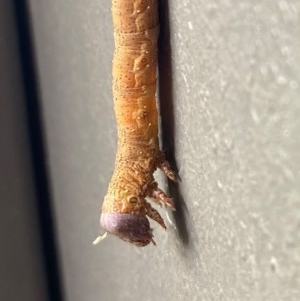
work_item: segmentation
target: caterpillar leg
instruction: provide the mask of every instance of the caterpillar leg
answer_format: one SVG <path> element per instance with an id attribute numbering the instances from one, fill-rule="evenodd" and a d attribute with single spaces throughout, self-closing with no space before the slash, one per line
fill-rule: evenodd
<path id="1" fill-rule="evenodd" d="M 158 166 L 164 173 L 169 179 L 175 182 L 178 180 L 180 180 L 180 177 L 172 170 L 168 161 L 166 160 L 162 160 Z"/>
<path id="2" fill-rule="evenodd" d="M 165 229 L 166 229 L 166 227 L 163 219 L 157 210 L 152 207 L 149 203 L 145 201 L 147 213 L 146 213 L 148 217 L 152 219 L 158 223 Z"/>
<path id="3" fill-rule="evenodd" d="M 154 186 L 150 192 L 150 195 L 149 195 L 153 200 L 155 202 L 161 205 L 162 203 L 173 210 L 175 210 L 174 204 L 172 200 L 159 188 L 156 186 Z"/>

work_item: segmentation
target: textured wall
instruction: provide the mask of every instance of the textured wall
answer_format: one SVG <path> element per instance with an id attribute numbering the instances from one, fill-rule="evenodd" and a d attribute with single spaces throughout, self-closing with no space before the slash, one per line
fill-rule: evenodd
<path id="1" fill-rule="evenodd" d="M 110 1 L 66 0 L 62 1 L 30 0 L 34 28 L 52 181 L 58 236 L 66 297 L 68 301 L 125 300 L 279 300 L 295 301 L 300 299 L 300 174 L 300 111 L 299 90 L 300 66 L 299 61 L 300 47 L 299 4 L 296 0 L 214 1 L 185 0 L 179 1 L 161 1 L 162 29 L 160 59 L 162 116 L 164 147 L 175 159 L 182 181 L 179 185 L 171 185 L 170 190 L 178 209 L 174 216 L 169 212 L 168 232 L 164 232 L 154 225 L 157 246 L 138 249 L 111 237 L 97 247 L 90 245 L 98 231 L 98 211 L 113 169 L 116 134 L 112 107 L 111 86 L 111 64 L 113 48 L 110 7 Z"/>

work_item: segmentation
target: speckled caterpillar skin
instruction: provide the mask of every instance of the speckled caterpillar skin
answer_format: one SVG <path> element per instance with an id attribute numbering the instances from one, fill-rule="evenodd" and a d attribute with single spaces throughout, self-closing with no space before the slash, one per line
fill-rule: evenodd
<path id="1" fill-rule="evenodd" d="M 159 166 L 170 179 L 175 180 L 176 176 L 164 159 L 163 153 L 159 150 L 158 131 L 158 116 L 156 104 L 157 50 L 157 41 L 159 30 L 156 0 L 112 0 L 112 10 L 114 27 L 115 49 L 113 63 L 113 86 L 114 108 L 117 122 L 118 138 L 118 146 L 114 172 L 111 180 L 102 206 L 101 225 L 104 229 L 126 241 L 130 242 L 138 246 L 143 246 L 154 240 L 147 216 L 158 222 L 162 227 L 166 228 L 163 220 L 158 212 L 146 201 L 145 197 L 151 197 L 156 203 L 163 203 L 170 207 L 174 208 L 171 200 L 158 188 L 153 176 L 154 172 Z M 143 233 L 136 234 L 132 229 L 143 229 Z"/>

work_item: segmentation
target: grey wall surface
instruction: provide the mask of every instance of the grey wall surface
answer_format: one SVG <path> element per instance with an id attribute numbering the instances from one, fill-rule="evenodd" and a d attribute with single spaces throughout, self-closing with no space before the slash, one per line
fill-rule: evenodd
<path id="1" fill-rule="evenodd" d="M 162 39 L 160 44 L 161 104 L 164 146 L 175 159 L 182 182 L 177 185 L 170 185 L 170 192 L 178 208 L 175 214 L 162 210 L 168 226 L 166 233 L 153 224 L 157 245 L 139 249 L 110 237 L 96 247 L 92 246 L 93 239 L 97 236 L 99 211 L 113 168 L 116 145 L 116 131 L 112 106 L 111 83 L 111 66 L 113 47 L 110 1 L 60 0 L 30 0 L 48 149 L 64 288 L 67 301 L 130 300 L 300 300 L 300 109 L 299 90 L 300 68 L 300 43 L 299 2 L 295 0 L 217 1 L 191 0 L 161 1 L 161 15 Z M 159 184 L 167 190 L 163 177 Z"/>

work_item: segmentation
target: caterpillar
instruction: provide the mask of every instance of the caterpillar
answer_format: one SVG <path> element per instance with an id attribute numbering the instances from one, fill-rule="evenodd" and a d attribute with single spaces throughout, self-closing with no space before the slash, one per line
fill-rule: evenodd
<path id="1" fill-rule="evenodd" d="M 155 245 L 148 217 L 167 229 L 161 214 L 145 199 L 150 198 L 156 203 L 165 205 L 174 210 L 173 201 L 160 189 L 155 181 L 153 174 L 156 169 L 160 168 L 170 180 L 176 181 L 177 175 L 170 167 L 159 147 L 158 128 L 158 113 L 156 103 L 157 62 L 157 41 L 159 32 L 158 15 L 158 5 L 157 0 L 112 0 L 112 11 L 114 30 L 115 49 L 113 60 L 113 84 L 112 82 L 115 115 L 117 123 L 117 130 L 118 140 L 115 167 L 101 210 L 100 225 L 106 231 L 104 235 L 97 238 L 94 243 L 97 243 L 109 233 L 117 236 L 121 239 L 137 246 L 146 246 L 151 242 Z"/>

